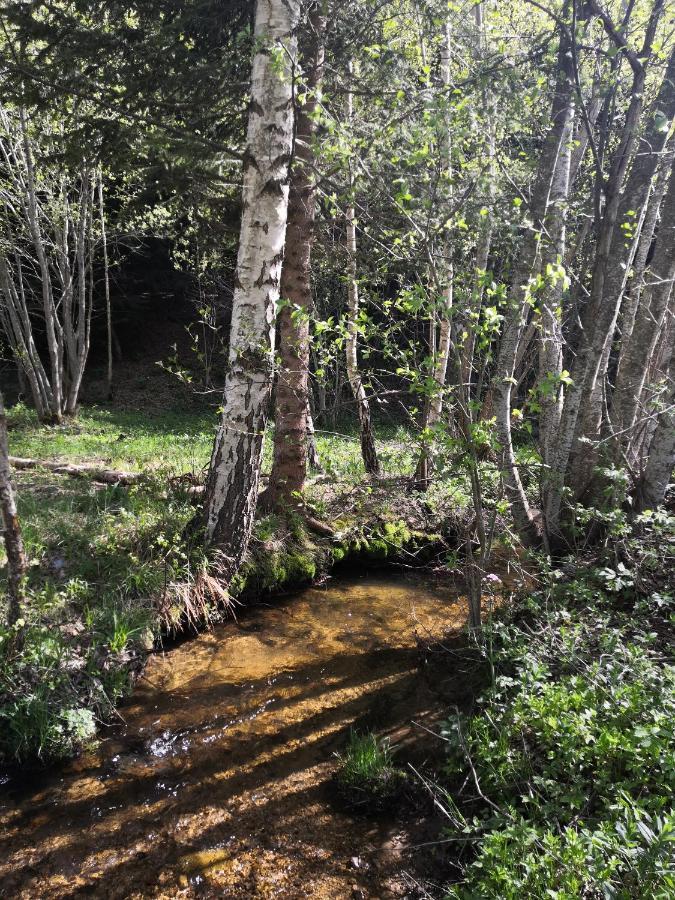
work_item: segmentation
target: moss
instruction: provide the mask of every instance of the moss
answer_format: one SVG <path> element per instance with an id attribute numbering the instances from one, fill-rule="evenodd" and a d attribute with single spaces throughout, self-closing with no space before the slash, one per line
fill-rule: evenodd
<path id="1" fill-rule="evenodd" d="M 236 598 L 245 593 L 249 580 L 254 573 L 254 567 L 249 563 L 245 563 L 240 569 L 232 578 L 228 587 L 228 591 L 231 596 Z"/>
<path id="2" fill-rule="evenodd" d="M 311 581 L 316 577 L 317 571 L 317 564 L 310 552 L 300 552 L 288 554 L 286 570 L 287 574 L 287 580 L 293 582 L 298 582 Z"/>
<path id="3" fill-rule="evenodd" d="M 389 546 L 386 540 L 379 538 L 374 538 L 370 540 L 368 547 L 368 557 L 375 559 L 386 559 L 389 553 Z"/>
<path id="4" fill-rule="evenodd" d="M 413 534 L 405 522 L 401 521 L 389 521 L 384 524 L 383 533 L 387 541 L 396 548 L 400 549 L 410 543 L 413 538 Z"/>
<path id="5" fill-rule="evenodd" d="M 346 556 L 349 548 L 342 545 L 338 545 L 331 548 L 332 563 L 336 564 L 342 561 Z"/>
<path id="6" fill-rule="evenodd" d="M 230 584 L 230 594 L 241 599 L 251 598 L 261 593 L 269 594 L 309 583 L 338 564 L 351 559 L 357 563 L 395 561 L 401 550 L 436 545 L 441 538 L 436 535 L 432 536 L 413 530 L 402 520 L 381 521 L 353 528 L 342 540 L 335 541 L 310 534 L 298 516 L 288 518 L 268 517 L 256 529 L 256 538 L 250 552 L 250 557 Z"/>

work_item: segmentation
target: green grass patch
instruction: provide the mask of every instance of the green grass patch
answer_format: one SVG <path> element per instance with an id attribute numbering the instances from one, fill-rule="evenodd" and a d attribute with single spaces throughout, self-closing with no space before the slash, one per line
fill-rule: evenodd
<path id="1" fill-rule="evenodd" d="M 120 410 L 97 407 L 84 407 L 76 419 L 63 425 L 50 427 L 39 424 L 33 411 L 16 405 L 10 412 L 10 451 L 13 455 L 38 459 L 102 464 L 109 467 L 132 471 L 162 470 L 174 473 L 199 472 L 208 463 L 217 419 L 215 414 L 199 410 L 157 412 L 141 410 Z"/>
<path id="2" fill-rule="evenodd" d="M 372 732 L 360 733 L 352 729 L 345 751 L 339 757 L 339 767 L 336 779 L 338 791 L 341 798 L 350 807 L 365 812 L 378 812 L 390 806 L 400 798 L 408 782 L 406 773 L 394 765 L 392 748 L 387 738 L 380 738 Z"/>

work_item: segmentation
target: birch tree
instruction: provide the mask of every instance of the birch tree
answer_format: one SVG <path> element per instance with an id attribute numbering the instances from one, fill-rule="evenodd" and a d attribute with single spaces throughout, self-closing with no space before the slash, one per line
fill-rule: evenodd
<path id="1" fill-rule="evenodd" d="M 443 243 L 441 267 L 432 262 L 434 273 L 441 273 L 435 277 L 434 291 L 441 294 L 440 304 L 434 303 L 430 324 L 430 356 L 432 363 L 433 393 L 426 404 L 422 427 L 424 433 L 438 425 L 442 413 L 447 372 L 452 340 L 452 316 L 454 292 L 453 248 L 450 233 L 446 231 Z M 449 108 L 451 83 L 451 23 L 447 18 L 444 25 L 440 61 L 443 106 Z M 452 153 L 451 126 L 447 112 L 442 128 L 440 147 L 443 168 L 442 177 L 447 186 L 445 201 L 452 202 Z M 424 440 L 414 479 L 416 487 L 426 489 L 429 479 L 430 459 L 428 443 Z"/>
<path id="2" fill-rule="evenodd" d="M 95 179 L 91 165 L 84 160 L 75 174 L 48 161 L 48 148 L 40 146 L 40 140 L 47 141 L 46 127 L 39 120 L 32 124 L 23 109 L 17 113 L 0 108 L 0 153 L 3 163 L 0 215 L 2 219 L 2 240 L 0 244 L 0 324 L 13 353 L 27 380 L 39 418 L 43 421 L 59 422 L 77 412 L 80 389 L 89 352 L 93 293 L 93 258 L 96 243 L 93 212 Z M 44 331 L 47 350 L 45 362 L 39 350 L 37 331 Z"/>
<path id="3" fill-rule="evenodd" d="M 607 13 L 593 0 L 590 4 L 619 51 L 624 52 L 632 73 L 630 98 L 622 128 L 612 156 L 609 174 L 602 184 L 604 203 L 601 219 L 597 222 L 597 236 L 589 297 L 583 318 L 581 340 L 572 370 L 572 381 L 565 395 L 555 449 L 551 456 L 552 469 L 556 477 L 547 495 L 545 514 L 547 533 L 555 536 L 560 534 L 560 517 L 565 481 L 575 492 L 580 473 L 569 465 L 578 424 L 584 420 L 584 403 L 593 402 L 607 344 L 614 332 L 620 308 L 620 298 L 606 295 L 605 289 L 608 273 L 614 261 L 611 251 L 622 197 L 622 188 L 635 147 L 643 104 L 648 61 L 651 57 L 656 30 L 663 11 L 663 0 L 655 0 L 648 19 L 640 51 L 629 48 Z"/>
<path id="4" fill-rule="evenodd" d="M 512 436 L 512 395 L 516 362 L 533 300 L 533 290 L 541 269 L 541 236 L 544 232 L 554 184 L 559 201 L 565 198 L 569 186 L 570 160 L 569 153 L 570 131 L 573 115 L 573 84 L 570 76 L 569 45 L 564 27 L 560 32 L 556 87 L 552 107 L 551 124 L 539 162 L 531 199 L 529 228 L 526 232 L 512 279 L 498 358 L 493 381 L 495 404 L 496 429 L 501 448 L 506 490 L 518 530 L 528 542 L 537 543 L 540 538 L 541 527 L 527 497 L 516 460 Z M 563 203 L 561 203 L 554 217 L 562 229 Z M 560 234 L 553 244 L 554 251 L 560 249 Z M 551 334 L 551 339 L 555 342 L 556 366 L 558 337 Z M 558 302 L 553 297 L 548 302 Z"/>
<path id="5" fill-rule="evenodd" d="M 613 424 L 619 445 L 627 456 L 628 465 L 638 465 L 635 452 L 636 427 L 649 369 L 649 362 L 653 359 L 660 335 L 667 326 L 668 305 L 675 283 L 675 167 L 672 167 L 652 263 L 645 277 L 645 284 L 630 335 L 620 362 L 613 398 Z"/>
<path id="6" fill-rule="evenodd" d="M 243 178 L 243 201 L 228 358 L 221 422 L 215 438 L 206 488 L 204 513 L 206 541 L 220 549 L 223 575 L 228 581 L 244 558 L 253 526 L 260 475 L 262 447 L 273 376 L 274 334 L 288 211 L 288 176 L 293 134 L 293 74 L 300 9 L 300 0 L 259 0 L 256 7 L 250 105 Z"/>

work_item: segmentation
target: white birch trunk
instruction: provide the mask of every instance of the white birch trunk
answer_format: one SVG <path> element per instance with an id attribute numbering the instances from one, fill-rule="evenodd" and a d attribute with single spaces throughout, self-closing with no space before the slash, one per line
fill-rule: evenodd
<path id="1" fill-rule="evenodd" d="M 663 210 L 653 260 L 645 279 L 645 285 L 636 315 L 629 342 L 623 349 L 613 401 L 613 424 L 619 444 L 627 455 L 629 462 L 635 462 L 633 447 L 634 432 L 650 364 L 654 356 L 667 312 L 669 298 L 675 284 L 675 167 L 670 174 L 669 188 L 663 203 Z"/>
<path id="2" fill-rule="evenodd" d="M 452 316 L 454 297 L 453 245 L 447 230 L 443 242 L 443 253 L 441 274 L 439 280 L 442 286 L 442 296 L 438 305 L 434 304 L 430 325 L 430 355 L 432 359 L 432 377 L 435 385 L 432 396 L 428 399 L 422 424 L 423 430 L 433 429 L 440 421 L 443 408 L 446 377 L 452 342 Z M 440 64 L 444 103 L 449 104 L 451 81 L 451 32 L 449 19 L 445 19 Z M 448 180 L 445 197 L 449 203 L 452 199 L 452 142 L 449 115 L 446 115 L 441 142 L 443 177 Z M 429 481 L 431 463 L 428 443 L 424 441 L 414 479 L 416 487 L 425 490 Z M 438 339 L 435 337 L 438 320 Z"/>
<path id="3" fill-rule="evenodd" d="M 98 202 L 104 270 L 104 286 L 106 321 L 106 395 L 108 400 L 113 400 L 113 352 L 112 329 L 112 317 L 110 291 L 109 266 L 103 187 L 103 172 L 99 169 L 98 178 Z"/>
<path id="4" fill-rule="evenodd" d="M 526 234 L 515 268 L 509 294 L 509 303 L 505 318 L 499 354 L 491 387 L 498 438 L 502 449 L 502 465 L 505 487 L 516 526 L 525 541 L 535 544 L 541 539 L 538 517 L 531 507 L 524 488 L 514 450 L 511 427 L 511 400 L 515 376 L 515 369 L 530 308 L 527 298 L 533 279 L 541 269 L 541 235 L 545 227 L 547 213 L 557 173 L 566 172 L 569 180 L 569 159 L 561 169 L 560 161 L 566 154 L 565 143 L 569 143 L 570 127 L 570 111 L 573 90 L 569 75 L 570 62 L 564 38 L 561 34 L 556 89 L 552 109 L 552 124 L 540 160 L 530 209 L 532 224 Z"/>
<path id="5" fill-rule="evenodd" d="M 250 106 L 243 180 L 243 208 L 235 282 L 228 365 L 224 393 L 222 418 L 214 443 L 205 497 L 205 541 L 218 547 L 222 554 L 224 578 L 229 579 L 242 561 L 250 539 L 258 493 L 263 440 L 273 375 L 274 329 L 284 247 L 289 193 L 288 176 L 293 134 L 292 65 L 296 53 L 300 0 L 257 0 L 255 27 L 255 50 L 252 69 Z"/>
<path id="6" fill-rule="evenodd" d="M 605 188 L 606 202 L 599 230 L 592 275 L 590 296 L 584 317 L 582 339 L 572 371 L 572 383 L 566 393 L 552 464 L 558 480 L 557 489 L 550 492 L 546 508 L 547 526 L 552 533 L 559 532 L 564 480 L 576 491 L 582 472 L 572 471 L 570 460 L 579 423 L 584 421 L 586 413 L 585 404 L 596 402 L 598 382 L 606 376 L 602 366 L 607 358 L 606 349 L 614 334 L 621 304 L 621 291 L 609 290 L 618 260 L 612 256 L 613 243 L 615 250 L 621 205 L 625 196 L 622 187 L 636 143 L 643 106 L 647 63 L 650 56 L 655 33 L 663 8 L 662 3 L 656 3 L 652 9 L 645 33 L 643 48 L 639 54 L 631 52 L 629 59 L 633 72 L 630 101 L 619 140 L 614 152 L 610 173 Z"/>
<path id="7" fill-rule="evenodd" d="M 669 381 L 669 387 L 663 400 L 664 406 L 658 418 L 656 428 L 651 441 L 648 457 L 643 477 L 639 487 L 636 506 L 638 510 L 653 509 L 662 504 L 672 479 L 675 462 L 675 334 L 671 335 L 671 356 L 667 374 Z"/>
<path id="8" fill-rule="evenodd" d="M 542 501 L 546 528 L 548 533 L 547 507 L 551 486 L 559 476 L 552 466 L 562 410 L 563 392 L 560 380 L 563 369 L 562 300 L 566 275 L 562 269 L 566 254 L 566 221 L 570 184 L 572 145 L 574 122 L 573 82 L 571 73 L 566 66 L 564 70 L 568 81 L 566 95 L 567 101 L 561 112 L 561 144 L 552 179 L 548 212 L 545 223 L 543 262 L 542 266 L 545 285 L 540 301 L 541 329 L 539 354 L 540 418 L 540 451 L 545 468 L 541 479 Z"/>
<path id="9" fill-rule="evenodd" d="M 60 171 L 40 154 L 39 134 L 35 136 L 24 111 L 17 116 L 0 107 L 0 150 L 6 182 L 3 227 L 9 249 L 0 259 L 0 324 L 30 387 L 35 407 L 41 420 L 57 421 L 76 412 L 79 393 L 89 350 L 93 289 L 92 255 L 93 239 L 93 186 L 87 164 L 83 164 L 77 178 Z M 49 359 L 43 363 L 36 346 L 34 326 L 44 330 Z"/>

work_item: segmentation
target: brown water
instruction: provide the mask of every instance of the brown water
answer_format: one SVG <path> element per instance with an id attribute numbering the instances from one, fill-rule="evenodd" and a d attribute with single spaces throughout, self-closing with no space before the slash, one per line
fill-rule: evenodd
<path id="1" fill-rule="evenodd" d="M 124 723 L 103 732 L 100 749 L 30 787 L 0 789 L 0 804 L 0 897 L 25 898 L 88 896 L 117 898 L 166 897 L 327 898 L 416 896 L 409 877 L 410 861 L 400 824 L 356 818 L 331 801 L 330 781 L 351 726 L 374 725 L 404 747 L 420 730 L 410 722 L 431 724 L 440 707 L 432 683 L 420 674 L 420 644 L 464 623 L 466 603 L 448 588 L 435 590 L 397 576 L 344 580 L 305 591 L 283 603 L 249 610 L 238 622 L 230 622 L 162 654 L 153 655 L 128 704 L 121 711 Z"/>

